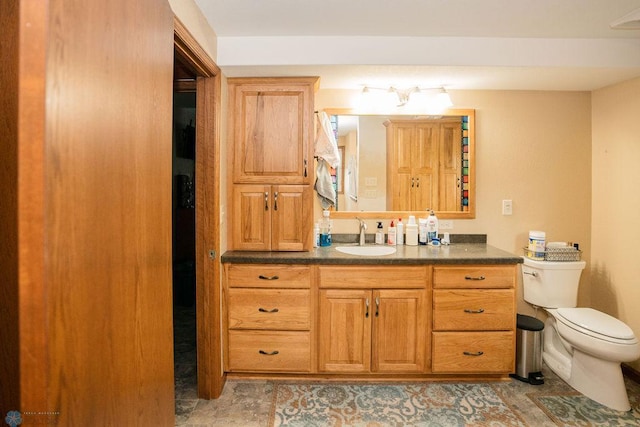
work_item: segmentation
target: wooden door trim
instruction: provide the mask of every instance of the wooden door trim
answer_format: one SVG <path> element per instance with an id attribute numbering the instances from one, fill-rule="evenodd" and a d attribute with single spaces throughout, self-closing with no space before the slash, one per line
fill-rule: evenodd
<path id="1" fill-rule="evenodd" d="M 221 300 L 220 229 L 219 225 L 220 199 L 220 117 L 221 95 L 221 73 L 218 67 L 177 17 L 174 17 L 174 46 L 176 51 L 193 69 L 197 75 L 196 90 L 196 159 L 195 163 L 196 235 L 196 304 L 198 397 L 207 399 L 216 398 L 221 394 L 226 378 L 222 368 L 221 317 Z"/>

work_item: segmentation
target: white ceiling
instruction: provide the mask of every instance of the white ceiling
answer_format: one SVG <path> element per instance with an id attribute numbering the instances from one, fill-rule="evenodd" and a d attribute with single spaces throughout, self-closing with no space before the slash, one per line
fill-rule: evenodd
<path id="1" fill-rule="evenodd" d="M 609 23 L 640 7 L 640 0 L 309 0 L 195 0 L 218 37 L 218 55 L 216 62 L 227 76 L 259 76 L 320 75 L 322 88 L 359 88 L 364 85 L 383 86 L 445 86 L 450 89 L 592 90 L 640 76 L 640 30 L 612 30 Z"/>

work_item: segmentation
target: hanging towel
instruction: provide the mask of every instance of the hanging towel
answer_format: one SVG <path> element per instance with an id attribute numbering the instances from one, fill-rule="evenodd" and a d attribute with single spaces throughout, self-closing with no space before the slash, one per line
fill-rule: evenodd
<path id="1" fill-rule="evenodd" d="M 316 178 L 315 189 L 318 195 L 322 208 L 327 209 L 336 205 L 336 192 L 334 187 L 330 170 L 331 167 L 335 168 L 339 166 L 340 162 L 340 157 L 334 133 L 328 115 L 324 112 L 318 113 L 318 129 L 315 144 L 315 155 L 318 159 L 318 164 L 316 168 Z"/>
<path id="2" fill-rule="evenodd" d="M 316 176 L 315 189 L 317 193 L 323 210 L 328 209 L 336 204 L 336 194 L 332 179 L 330 172 L 330 167 L 324 159 L 319 159 L 316 171 Z"/>
<path id="3" fill-rule="evenodd" d="M 331 167 L 335 168 L 339 166 L 340 162 L 340 156 L 334 133 L 328 115 L 324 112 L 320 112 L 318 115 L 318 129 L 315 144 L 315 156 L 326 161 Z"/>

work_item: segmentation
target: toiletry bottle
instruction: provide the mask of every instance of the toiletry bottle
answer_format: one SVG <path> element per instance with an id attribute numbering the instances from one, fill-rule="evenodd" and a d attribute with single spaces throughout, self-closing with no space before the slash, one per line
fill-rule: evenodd
<path id="1" fill-rule="evenodd" d="M 320 223 L 320 246 L 325 247 L 330 246 L 332 242 L 331 231 L 331 225 L 330 214 L 329 210 L 323 210 L 323 217 Z"/>
<path id="2" fill-rule="evenodd" d="M 427 220 L 427 244 L 438 237 L 438 229 L 439 227 L 438 220 L 433 210 L 432 210 Z"/>
<path id="3" fill-rule="evenodd" d="M 425 218 L 418 218 L 418 244 L 423 245 L 425 245 L 430 242 L 427 238 L 427 219 Z"/>
<path id="4" fill-rule="evenodd" d="M 382 222 L 378 222 L 377 225 L 377 230 L 375 236 L 375 244 L 380 244 L 380 245 L 384 244 L 384 235 Z"/>
<path id="5" fill-rule="evenodd" d="M 418 246 L 418 226 L 415 221 L 415 216 L 409 216 L 408 224 L 406 226 L 406 245 L 411 246 Z"/>
<path id="6" fill-rule="evenodd" d="M 404 226 L 400 217 L 396 226 L 396 244 L 399 245 L 403 245 L 404 243 Z"/>
<path id="7" fill-rule="evenodd" d="M 397 229 L 394 225 L 393 219 L 388 228 L 387 244 L 395 246 L 396 244 L 397 233 Z"/>

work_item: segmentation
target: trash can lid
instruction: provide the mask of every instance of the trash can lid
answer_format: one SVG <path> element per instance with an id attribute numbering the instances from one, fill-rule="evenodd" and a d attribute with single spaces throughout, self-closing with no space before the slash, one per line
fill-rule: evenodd
<path id="1" fill-rule="evenodd" d="M 530 331 L 540 331 L 544 329 L 544 323 L 540 320 L 530 316 L 519 314 L 517 314 L 517 328 Z"/>

